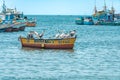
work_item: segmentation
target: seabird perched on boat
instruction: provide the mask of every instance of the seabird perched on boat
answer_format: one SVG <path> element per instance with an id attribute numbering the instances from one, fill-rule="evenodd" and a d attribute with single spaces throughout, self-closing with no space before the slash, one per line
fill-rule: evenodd
<path id="1" fill-rule="evenodd" d="M 70 31 L 70 35 L 71 37 L 75 36 L 76 30 L 72 30 L 74 31 Z"/>

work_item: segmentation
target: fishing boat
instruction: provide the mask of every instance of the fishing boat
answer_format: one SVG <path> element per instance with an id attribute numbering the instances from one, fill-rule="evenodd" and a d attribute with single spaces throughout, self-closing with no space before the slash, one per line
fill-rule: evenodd
<path id="1" fill-rule="evenodd" d="M 10 25 L 12 24 L 0 24 L 0 32 L 4 32 L 11 28 Z"/>
<path id="2" fill-rule="evenodd" d="M 35 27 L 36 25 L 36 19 L 26 19 L 26 26 L 29 27 Z"/>
<path id="3" fill-rule="evenodd" d="M 24 31 L 26 24 L 27 23 L 21 22 L 15 22 L 18 24 L 15 24 L 13 28 L 17 28 L 19 32 L 20 31 Z"/>
<path id="4" fill-rule="evenodd" d="M 34 26 L 32 27 L 36 26 L 36 19 L 31 19 L 33 18 L 27 19 L 26 15 L 25 17 L 23 13 L 23 12 L 18 11 L 16 8 L 7 8 L 4 0 L 3 0 L 2 9 L 2 11 L 0 13 L 0 25 L 1 23 L 0 28 L 0 32 L 9 32 L 20 31 L 24 31 L 26 25 L 27 26 Z M 9 26 L 5 26 L 4 24 L 11 24 Z"/>
<path id="5" fill-rule="evenodd" d="M 97 10 L 96 3 L 96 2 L 95 0 L 94 13 L 88 18 L 84 18 L 84 19 L 83 23 L 84 21 L 83 25 L 103 25 L 116 26 L 120 26 L 120 14 L 116 14 L 115 11 L 114 6 L 113 8 L 113 4 L 112 3 L 111 9 L 108 9 L 106 5 L 106 1 L 104 0 L 104 5 L 102 10 Z M 81 25 L 81 21 L 82 23 L 81 19 L 77 19 L 75 22 L 77 23 L 75 24 Z"/>
<path id="6" fill-rule="evenodd" d="M 6 28 L 4 32 L 12 32 L 12 29 L 14 28 L 10 27 L 8 28 Z"/>
<path id="7" fill-rule="evenodd" d="M 32 21 L 27 21 L 26 24 L 27 27 L 35 27 L 36 26 L 36 22 Z"/>
<path id="8" fill-rule="evenodd" d="M 120 15 L 119 15 L 115 13 L 115 10 L 112 3 L 111 9 L 109 9 L 107 8 L 105 0 L 104 1 L 104 5 L 103 10 L 99 10 L 99 12 L 96 7 L 96 3 L 94 9 L 94 15 L 93 13 L 92 18 L 93 20 L 95 25 L 106 25 L 115 26 L 119 26 L 120 24 L 120 20 L 119 22 Z"/>
<path id="9" fill-rule="evenodd" d="M 70 34 L 65 34 L 67 35 L 64 34 L 63 36 L 63 33 L 56 36 L 55 38 L 51 39 L 45 39 L 41 38 L 43 34 L 44 33 L 40 34 L 36 33 L 38 32 L 32 31 L 27 35 L 29 36 L 25 37 L 20 36 L 19 38 L 22 46 L 23 47 L 29 47 L 33 48 L 48 49 L 73 49 L 76 38 L 75 31 L 71 31 Z M 37 38 L 35 38 L 34 39 L 33 34 L 35 34 Z"/>
<path id="10" fill-rule="evenodd" d="M 26 24 L 24 23 L 20 23 L 16 22 L 18 23 L 6 24 L 6 27 L 2 29 L 5 29 L 1 32 L 13 32 L 24 31 L 25 29 Z M 3 24 L 2 23 L 2 25 L 3 25 Z"/>
<path id="11" fill-rule="evenodd" d="M 75 21 L 75 23 L 79 25 L 83 25 L 84 24 L 84 20 L 83 17 L 79 17 L 81 18 L 77 18 Z"/>
<path id="12" fill-rule="evenodd" d="M 91 16 L 83 16 L 85 17 L 80 17 L 75 20 L 75 23 L 78 25 L 94 25 L 94 23 Z"/>
<path id="13" fill-rule="evenodd" d="M 21 12 L 17 11 L 16 7 L 15 9 L 7 8 L 5 4 L 5 0 L 4 2 L 3 0 L 2 11 L 0 14 L 0 32 L 9 32 L 20 31 L 24 31 L 26 24 L 26 22 L 23 18 L 24 14 L 23 16 L 23 12 Z"/>
<path id="14" fill-rule="evenodd" d="M 92 18 L 93 17 L 84 17 L 84 25 L 93 25 L 94 24 Z"/>

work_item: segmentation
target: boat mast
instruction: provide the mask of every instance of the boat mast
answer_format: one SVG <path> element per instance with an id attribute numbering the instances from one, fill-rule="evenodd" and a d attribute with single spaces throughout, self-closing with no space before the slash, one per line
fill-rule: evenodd
<path id="1" fill-rule="evenodd" d="M 2 14 L 3 12 L 5 15 L 6 11 L 6 8 L 5 1 L 3 0 L 2 10 Z"/>
<path id="2" fill-rule="evenodd" d="M 113 15 L 115 11 L 115 10 L 113 6 L 113 1 L 112 4 L 111 11 Z"/>
<path id="3" fill-rule="evenodd" d="M 104 0 L 104 10 L 105 12 L 107 8 L 106 4 L 106 1 Z"/>
<path id="4" fill-rule="evenodd" d="M 113 1 L 112 3 L 111 12 L 113 16 L 113 19 L 112 20 L 114 21 L 115 14 L 115 10 L 113 6 Z"/>
<path id="5" fill-rule="evenodd" d="M 96 4 L 96 0 L 95 1 L 94 12 L 95 15 L 97 12 Z"/>

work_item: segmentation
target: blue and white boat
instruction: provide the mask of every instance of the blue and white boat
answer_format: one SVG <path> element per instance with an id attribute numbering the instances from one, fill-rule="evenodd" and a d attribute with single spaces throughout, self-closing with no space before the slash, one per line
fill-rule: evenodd
<path id="1" fill-rule="evenodd" d="M 90 17 L 84 18 L 84 19 L 83 23 L 84 21 L 83 25 L 109 25 L 116 26 L 120 25 L 120 20 L 119 22 L 120 18 L 120 14 L 116 14 L 115 11 L 114 6 L 113 8 L 113 4 L 111 8 L 112 9 L 109 9 L 107 8 L 105 0 L 104 1 L 104 5 L 103 10 L 97 10 L 96 3 L 95 4 L 93 16 L 92 14 Z M 74 22 L 81 23 L 81 21 L 79 20 L 77 20 Z"/>
<path id="2" fill-rule="evenodd" d="M 94 24 L 92 18 L 93 17 L 85 17 L 84 20 L 84 25 L 93 25 Z"/>
<path id="3" fill-rule="evenodd" d="M 23 29 L 25 29 L 25 26 L 26 26 L 26 21 L 24 21 L 24 15 L 23 15 L 23 12 L 19 12 L 19 11 L 17 11 L 17 9 L 15 8 L 14 9 L 8 8 L 6 7 L 5 2 L 4 0 L 2 5 L 2 10 L 0 14 L 0 30 L 1 32 L 4 32 L 4 31 L 10 31 L 11 30 L 11 28 L 15 28 L 16 27 L 16 28 L 19 28 L 19 27 L 24 27 Z M 19 20 L 22 20 L 22 22 L 19 22 Z M 15 23 L 18 23 L 18 24 L 15 24 Z M 17 26 L 17 27 L 16 26 Z M 20 28 L 21 29 L 21 28 Z"/>

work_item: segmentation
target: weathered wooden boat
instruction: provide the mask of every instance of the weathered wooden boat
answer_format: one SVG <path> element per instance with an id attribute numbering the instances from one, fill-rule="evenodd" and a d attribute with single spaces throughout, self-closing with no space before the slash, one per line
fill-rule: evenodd
<path id="1" fill-rule="evenodd" d="M 73 49 L 76 38 L 76 36 L 73 37 L 73 36 L 68 37 L 64 38 L 59 38 L 47 39 L 43 39 L 39 37 L 39 35 L 36 36 L 39 38 L 34 38 L 30 35 L 29 37 L 20 37 L 22 36 L 19 37 L 22 47 L 29 47 L 33 48 L 48 49 Z"/>
<path id="2" fill-rule="evenodd" d="M 36 19 L 32 19 L 32 18 L 29 19 L 25 18 L 26 20 L 26 26 L 29 27 L 35 27 L 36 25 Z"/>
<path id="3" fill-rule="evenodd" d="M 26 22 L 26 26 L 29 27 L 35 27 L 36 26 L 36 22 L 32 21 L 34 22 L 27 21 L 29 22 Z"/>
<path id="4" fill-rule="evenodd" d="M 59 39 L 33 39 L 35 38 L 31 39 L 25 38 L 24 37 L 20 37 L 20 42 L 21 40 L 22 47 L 27 47 L 38 48 L 42 49 L 40 48 L 49 49 L 72 49 L 74 45 L 74 43 L 76 39 L 77 38 L 73 38 Z"/>

